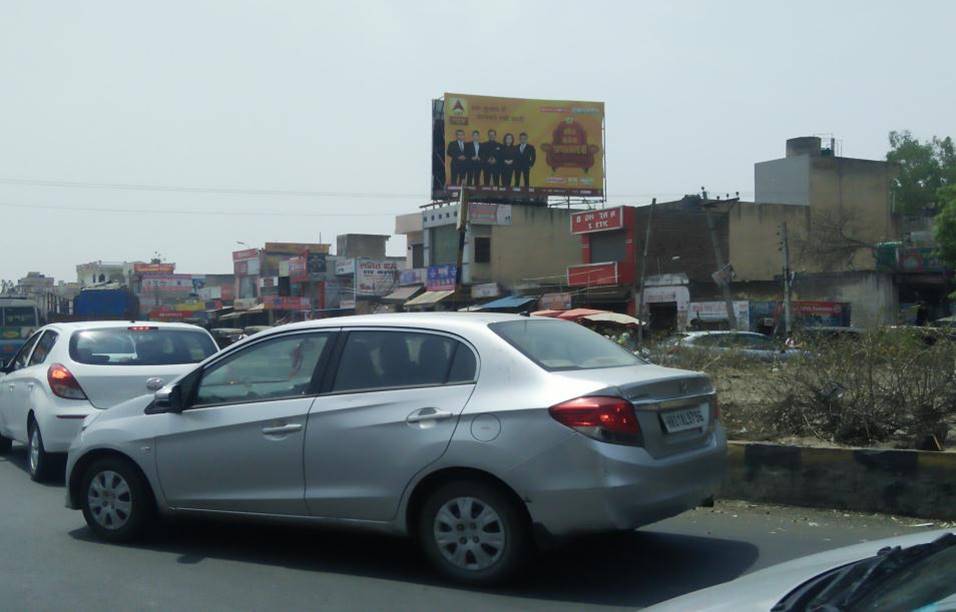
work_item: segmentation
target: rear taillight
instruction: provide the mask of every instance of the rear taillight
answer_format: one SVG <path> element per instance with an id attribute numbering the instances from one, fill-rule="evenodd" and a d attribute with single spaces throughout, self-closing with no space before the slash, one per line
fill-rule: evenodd
<path id="1" fill-rule="evenodd" d="M 88 398 L 73 375 L 66 367 L 61 364 L 57 363 L 50 366 L 47 377 L 49 386 L 54 394 L 59 397 L 67 399 L 77 399 L 84 400 Z"/>
<path id="2" fill-rule="evenodd" d="M 711 405 L 712 407 L 713 418 L 713 422 L 719 421 L 720 415 L 720 411 L 718 397 L 716 393 L 713 396 Z"/>
<path id="3" fill-rule="evenodd" d="M 557 421 L 591 438 L 605 442 L 623 444 L 639 444 L 641 439 L 638 421 L 632 404 L 623 398 L 607 396 L 586 396 L 567 401 L 551 407 L 548 412 Z"/>

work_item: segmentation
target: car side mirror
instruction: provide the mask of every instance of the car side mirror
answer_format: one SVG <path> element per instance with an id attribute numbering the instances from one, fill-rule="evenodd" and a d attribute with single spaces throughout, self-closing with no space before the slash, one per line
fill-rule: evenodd
<path id="1" fill-rule="evenodd" d="M 174 384 L 156 391 L 153 404 L 146 412 L 150 414 L 163 413 L 181 413 L 184 407 L 183 403 L 181 386 L 178 384 Z"/>

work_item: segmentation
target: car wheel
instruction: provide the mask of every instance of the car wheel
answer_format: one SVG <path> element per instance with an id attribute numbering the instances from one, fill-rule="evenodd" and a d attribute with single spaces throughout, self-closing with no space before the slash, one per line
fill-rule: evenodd
<path id="1" fill-rule="evenodd" d="M 12 439 L 6 437 L 0 434 L 0 455 L 6 454 L 11 450 L 12 444 Z"/>
<path id="2" fill-rule="evenodd" d="M 50 454 L 46 451 L 44 446 L 41 432 L 35 420 L 31 420 L 28 429 L 28 443 L 27 447 L 28 465 L 28 471 L 32 480 L 36 482 L 43 482 L 49 480 L 52 475 L 54 461 Z"/>
<path id="3" fill-rule="evenodd" d="M 521 566 L 530 547 L 530 531 L 526 515 L 514 500 L 498 488 L 479 481 L 464 481 L 444 485 L 432 493 L 423 504 L 418 525 L 418 534 L 422 548 L 433 565 L 443 574 L 457 581 L 477 585 L 488 585 L 502 582 L 514 577 Z"/>
<path id="4" fill-rule="evenodd" d="M 84 473 L 78 493 L 84 517 L 89 527 L 99 539 L 111 542 L 127 542 L 140 537 L 153 518 L 155 509 L 149 485 L 139 471 L 130 461 L 117 457 L 108 457 L 93 462 Z"/>

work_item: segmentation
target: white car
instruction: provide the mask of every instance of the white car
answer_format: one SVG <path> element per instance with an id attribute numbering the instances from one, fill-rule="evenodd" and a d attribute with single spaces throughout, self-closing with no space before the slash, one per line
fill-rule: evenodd
<path id="1" fill-rule="evenodd" d="M 755 612 L 759 611 L 792 612 L 808 610 L 910 610 L 933 611 L 956 610 L 956 535 L 948 530 L 934 530 L 863 543 L 802 557 L 748 574 L 729 582 L 684 595 L 649 608 L 653 612 L 707 611 L 712 612 Z"/>
<path id="2" fill-rule="evenodd" d="M 179 323 L 109 321 L 104 322 L 58 323 L 39 328 L 0 370 L 0 455 L 10 450 L 13 440 L 26 444 L 29 451 L 28 467 L 31 478 L 39 482 L 50 476 L 57 458 L 50 455 L 66 452 L 86 416 L 161 387 L 216 352 L 217 347 L 211 335 L 200 327 Z"/>

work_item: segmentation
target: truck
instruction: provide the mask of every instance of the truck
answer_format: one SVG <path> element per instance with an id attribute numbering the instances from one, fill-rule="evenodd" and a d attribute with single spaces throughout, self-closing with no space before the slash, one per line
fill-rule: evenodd
<path id="1" fill-rule="evenodd" d="M 82 290 L 73 300 L 73 319 L 78 320 L 135 320 L 139 315 L 139 307 L 137 298 L 126 288 L 88 288 Z"/>

